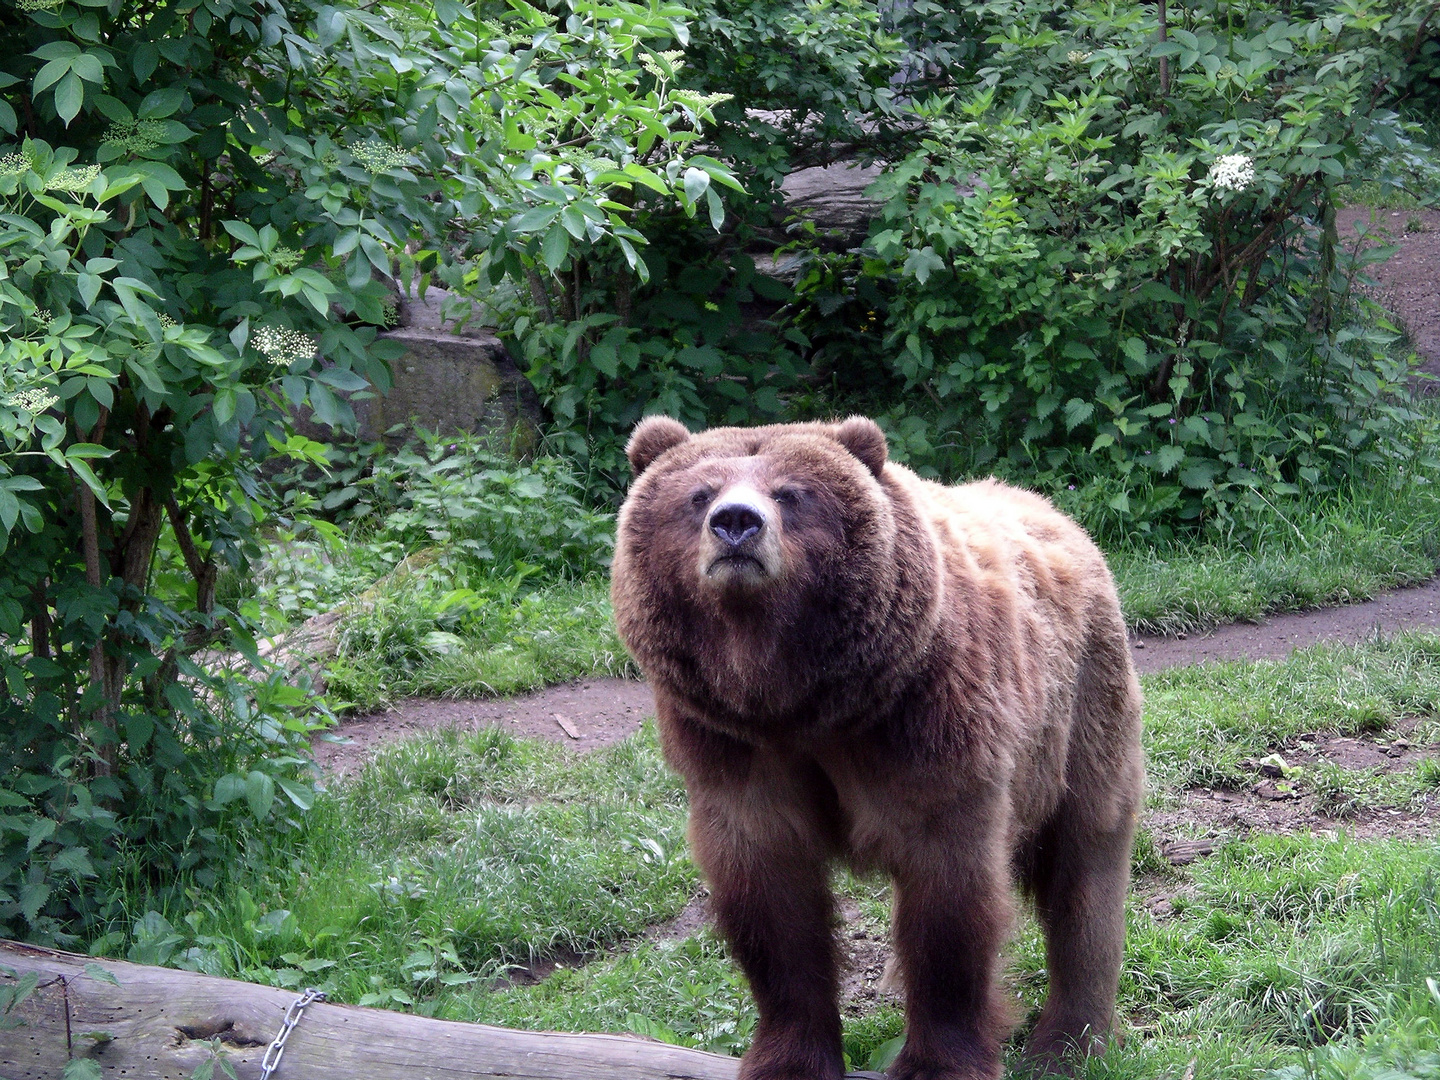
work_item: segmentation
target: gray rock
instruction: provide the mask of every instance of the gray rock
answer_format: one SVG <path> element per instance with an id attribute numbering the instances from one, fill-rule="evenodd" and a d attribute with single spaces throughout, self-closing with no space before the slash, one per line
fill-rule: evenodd
<path id="1" fill-rule="evenodd" d="M 519 454 L 529 453 L 537 447 L 544 415 L 538 395 L 499 339 L 489 328 L 475 324 L 473 307 L 441 290 L 430 289 L 423 300 L 404 298 L 399 304 L 399 328 L 381 333 L 380 338 L 402 344 L 406 353 L 392 364 L 393 385 L 386 394 L 367 394 L 351 400 L 361 438 L 378 441 L 393 427 L 420 428 L 445 434 L 463 432 L 496 436 Z M 300 422 L 301 431 L 323 441 L 333 436 L 306 418 Z"/>
<path id="2" fill-rule="evenodd" d="M 837 234 L 843 245 L 849 247 L 862 243 L 871 221 L 881 204 L 865 195 L 865 190 L 882 173 L 879 165 L 862 166 L 854 162 L 839 162 L 831 165 L 797 170 L 786 177 L 781 186 L 786 215 L 800 213 L 814 221 L 821 233 Z"/>

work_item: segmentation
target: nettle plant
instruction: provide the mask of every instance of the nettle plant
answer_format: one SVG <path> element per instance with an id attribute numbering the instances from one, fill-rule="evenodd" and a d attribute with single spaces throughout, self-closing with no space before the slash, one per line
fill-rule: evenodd
<path id="1" fill-rule="evenodd" d="M 1310 6 L 1203 0 L 1178 8 L 1041 0 L 993 0 L 972 10 L 989 24 L 989 57 L 972 92 L 929 100 L 918 108 L 929 129 L 919 147 L 875 185 L 886 206 L 871 236 L 870 275 L 891 276 L 886 327 L 890 373 L 929 400 L 924 410 L 895 408 L 888 419 L 915 455 L 945 469 L 997 469 L 1049 487 L 1093 526 L 1116 534 L 1204 521 L 1223 526 L 1304 489 L 1325 490 L 1383 457 L 1410 453 L 1407 427 L 1415 418 L 1398 395 L 1409 372 L 1390 325 L 1354 288 L 1362 266 L 1388 252 L 1363 252 L 1335 227 L 1336 188 L 1382 175 L 1408 145 L 1407 128 L 1386 105 L 1385 88 L 1423 22 L 1380 1 Z"/>
<path id="2" fill-rule="evenodd" d="M 0 702 L 0 935 L 51 940 L 98 932 L 119 915 L 121 896 L 208 883 L 296 821 L 312 799 L 302 751 L 316 708 L 256 658 L 249 622 L 215 595 L 221 567 L 244 573 L 265 508 L 255 470 L 277 453 L 323 462 L 319 445 L 290 434 L 290 411 L 304 405 L 323 423 L 349 419 L 344 393 L 386 386 L 390 347 L 376 335 L 391 311 L 394 278 L 420 284 L 450 263 L 449 239 L 478 236 L 518 280 L 559 272 L 572 245 L 613 246 L 628 264 L 643 267 L 625 198 L 638 184 L 689 209 L 717 205 L 709 182 L 735 183 L 723 166 L 682 153 L 707 107 L 681 90 L 636 99 L 628 74 L 684 35 L 683 7 L 563 4 L 552 14 L 518 2 L 490 7 L 395 3 L 380 7 L 217 0 L 125 4 L 117 0 L 29 0 L 0 14 L 3 35 L 0 173 L 0 658 L 7 694 Z M 212 659 L 229 649 L 246 658 L 244 676 L 218 669 Z"/>

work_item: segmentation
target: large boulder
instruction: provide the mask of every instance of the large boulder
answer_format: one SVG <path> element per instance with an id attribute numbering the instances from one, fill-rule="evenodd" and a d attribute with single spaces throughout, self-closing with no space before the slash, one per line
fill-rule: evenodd
<path id="1" fill-rule="evenodd" d="M 396 425 L 445 433 L 464 432 L 494 436 L 522 456 L 537 447 L 544 413 L 538 396 L 499 338 L 489 328 L 475 324 L 468 304 L 438 289 L 429 289 L 423 299 L 401 299 L 398 305 L 398 326 L 381 334 L 381 338 L 404 345 L 404 354 L 392 363 L 393 385 L 387 393 L 367 393 L 351 399 L 360 437 L 377 441 Z M 305 410 L 297 417 L 299 430 L 313 438 L 327 442 L 335 435 L 329 428 L 315 423 Z"/>
<path id="2" fill-rule="evenodd" d="M 543 416 L 538 394 L 492 331 L 464 317 L 472 314 L 441 290 L 430 289 L 422 300 L 403 300 L 399 306 L 400 326 L 380 336 L 405 346 L 405 354 L 392 364 L 394 382 L 389 392 L 354 404 L 361 433 L 365 438 L 379 438 L 393 425 L 413 423 L 430 430 L 491 434 L 507 439 L 519 454 L 535 449 Z M 448 317 L 457 306 L 462 314 L 460 322 Z"/>

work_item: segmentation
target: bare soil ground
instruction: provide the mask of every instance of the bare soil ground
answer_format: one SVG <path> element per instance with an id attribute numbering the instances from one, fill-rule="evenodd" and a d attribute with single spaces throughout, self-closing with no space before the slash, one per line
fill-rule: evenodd
<path id="1" fill-rule="evenodd" d="M 653 714 L 653 699 L 645 683 L 625 679 L 595 678 L 508 699 L 408 699 L 387 709 L 343 720 L 330 737 L 315 741 L 315 760 L 328 774 L 340 776 L 354 772 L 384 743 L 426 730 L 452 727 L 467 729 L 498 725 L 519 736 L 550 738 L 583 752 L 617 742 L 636 731 L 646 717 Z M 1356 642 L 1374 635 L 1414 628 L 1440 629 L 1440 578 L 1421 587 L 1395 591 L 1364 603 L 1277 616 L 1259 624 L 1230 624 L 1206 633 L 1174 637 L 1138 636 L 1132 642 L 1136 666 L 1142 672 L 1211 661 L 1246 659 L 1282 659 L 1295 649 L 1324 641 Z"/>

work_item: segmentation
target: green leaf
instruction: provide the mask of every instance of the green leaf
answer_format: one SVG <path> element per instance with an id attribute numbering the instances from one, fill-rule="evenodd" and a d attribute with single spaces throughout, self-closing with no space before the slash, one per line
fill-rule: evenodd
<path id="1" fill-rule="evenodd" d="M 33 924 L 50 895 L 50 887 L 40 882 L 28 882 L 20 888 L 18 901 L 21 912 L 26 921 Z"/>
<path id="2" fill-rule="evenodd" d="M 619 358 L 613 345 L 605 342 L 601 342 L 592 348 L 589 359 L 590 363 L 603 374 L 612 379 L 617 378 L 619 373 Z"/>
<path id="3" fill-rule="evenodd" d="M 252 770 L 248 775 L 245 782 L 245 797 L 252 814 L 257 821 L 263 821 L 269 813 L 275 798 L 275 783 L 271 776 L 259 770 Z"/>
<path id="4" fill-rule="evenodd" d="M 74 57 L 81 54 L 81 47 L 73 41 L 67 40 L 53 40 L 45 43 L 32 51 L 30 55 L 42 60 L 51 61 L 58 59 Z"/>
<path id="5" fill-rule="evenodd" d="M 632 162 L 626 165 L 622 171 L 622 175 L 638 182 L 663 195 L 669 195 L 669 189 L 662 178 L 653 171 L 637 163 Z"/>
<path id="6" fill-rule="evenodd" d="M 1223 470 L 1222 466 L 1217 462 L 1209 460 L 1194 461 L 1181 471 L 1178 478 L 1181 484 L 1188 488 L 1199 490 L 1209 489 Z"/>
<path id="7" fill-rule="evenodd" d="M 514 232 L 523 233 L 537 232 L 548 227 L 556 218 L 564 208 L 560 206 L 546 206 L 533 208 L 522 215 L 511 226 Z"/>
<path id="8" fill-rule="evenodd" d="M 106 118 L 118 123 L 129 123 L 135 118 L 129 109 L 121 100 L 106 94 L 92 95 L 92 101 L 96 107 Z"/>
<path id="9" fill-rule="evenodd" d="M 69 466 L 80 479 L 87 486 L 102 505 L 109 509 L 108 494 L 104 486 L 85 461 L 76 459 L 68 461 Z"/>
<path id="10" fill-rule="evenodd" d="M 78 114 L 83 104 L 84 98 L 83 83 L 78 75 L 71 71 L 65 74 L 57 84 L 54 93 L 54 102 L 57 113 L 67 126 Z"/>
<path id="11" fill-rule="evenodd" d="M 81 272 L 75 276 L 75 283 L 83 305 L 88 310 L 93 307 L 104 283 L 101 277 L 94 274 Z"/>
<path id="12" fill-rule="evenodd" d="M 136 45 L 131 55 L 131 64 L 137 83 L 143 84 L 149 80 L 159 63 L 160 55 L 157 46 L 149 41 L 142 41 Z"/>
<path id="13" fill-rule="evenodd" d="M 708 190 L 710 183 L 710 176 L 704 171 L 698 168 L 692 167 L 686 169 L 683 175 L 683 188 L 687 202 L 694 203 Z"/>
<path id="14" fill-rule="evenodd" d="M 1072 396 L 1065 404 L 1063 408 L 1063 417 L 1067 431 L 1071 431 L 1078 426 L 1088 421 L 1093 415 L 1095 411 L 1094 404 Z"/>
<path id="15" fill-rule="evenodd" d="M 308 785 L 299 783 L 279 776 L 275 781 L 284 793 L 297 808 L 303 811 L 311 809 L 314 803 L 314 789 Z"/>
<path id="16" fill-rule="evenodd" d="M 50 861 L 51 871 L 62 871 L 71 873 L 79 877 L 96 877 L 96 871 L 87 853 L 83 848 L 75 847 L 70 847 L 64 849 Z"/>
<path id="17" fill-rule="evenodd" d="M 66 456 L 73 465 L 74 459 L 81 459 L 90 460 L 107 458 L 113 455 L 114 451 L 98 444 L 81 442 L 74 444 L 66 450 Z"/>
<path id="18" fill-rule="evenodd" d="M 246 778 L 235 773 L 230 773 L 223 776 L 216 782 L 212 799 L 215 804 L 222 806 L 242 797 L 245 793 Z"/>
<path id="19" fill-rule="evenodd" d="M 1186 456 L 1184 448 L 1176 445 L 1168 445 L 1160 448 L 1155 455 L 1155 469 L 1162 475 L 1167 475 L 1175 469 Z"/>
<path id="20" fill-rule="evenodd" d="M 904 274 L 915 278 L 919 284 L 924 285 L 932 273 L 945 268 L 946 264 L 944 259 L 937 255 L 932 247 L 928 246 L 921 249 L 911 250 L 905 261 L 902 269 Z"/>
<path id="21" fill-rule="evenodd" d="M 137 116 L 141 119 L 160 119 L 173 115 L 184 103 L 186 92 L 185 87 L 169 87 L 151 92 L 142 101 L 137 110 Z"/>
<path id="22" fill-rule="evenodd" d="M 546 234 L 542 243 L 542 254 L 545 265 L 552 272 L 558 271 L 568 254 L 570 242 L 569 234 L 561 227 L 554 226 Z"/>
<path id="23" fill-rule="evenodd" d="M 61 1075 L 61 1080 L 104 1080 L 100 1063 L 93 1058 L 83 1057 L 70 1059 L 66 1064 Z"/>
<path id="24" fill-rule="evenodd" d="M 92 54 L 86 53 L 75 57 L 71 69 L 84 81 L 97 84 L 103 83 L 103 67 L 99 59 Z"/>
<path id="25" fill-rule="evenodd" d="M 70 57 L 62 57 L 50 61 L 42 66 L 36 74 L 33 83 L 33 95 L 38 95 L 56 83 L 71 70 Z"/>
<path id="26" fill-rule="evenodd" d="M 725 218 L 724 205 L 715 189 L 711 188 L 706 191 L 706 198 L 712 226 L 716 232 L 721 232 Z"/>

